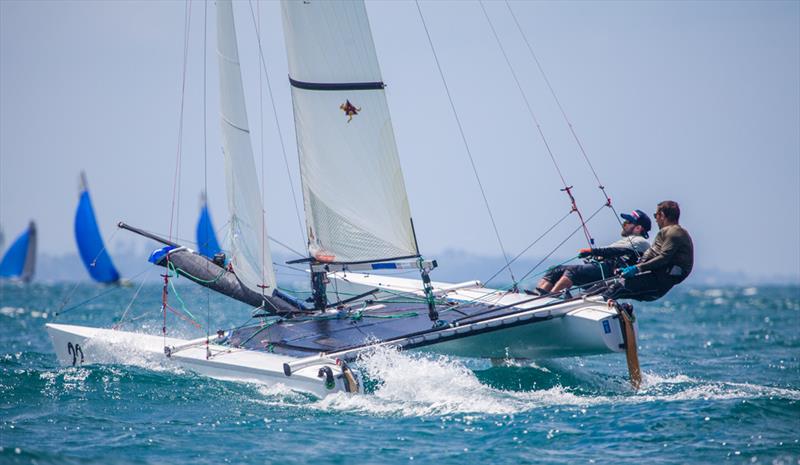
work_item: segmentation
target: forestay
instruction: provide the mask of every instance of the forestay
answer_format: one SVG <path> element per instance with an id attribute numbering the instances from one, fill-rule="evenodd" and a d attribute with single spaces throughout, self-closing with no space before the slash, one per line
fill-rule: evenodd
<path id="1" fill-rule="evenodd" d="M 217 1 L 217 41 L 220 78 L 220 112 L 225 163 L 228 202 L 230 215 L 231 258 L 234 271 L 241 282 L 253 291 L 270 294 L 275 287 L 275 279 L 271 255 L 267 240 L 267 231 L 251 143 L 242 83 L 231 0 Z"/>
<path id="2" fill-rule="evenodd" d="M 310 255 L 321 262 L 351 262 L 418 256 L 412 226 L 409 206 L 378 62 L 363 1 L 297 1 L 283 0 L 282 7 L 302 180 Z"/>

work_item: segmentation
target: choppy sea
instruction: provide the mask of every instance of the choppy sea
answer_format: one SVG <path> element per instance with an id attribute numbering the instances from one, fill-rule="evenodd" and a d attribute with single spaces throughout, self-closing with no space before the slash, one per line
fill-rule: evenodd
<path id="1" fill-rule="evenodd" d="M 160 328 L 159 285 L 108 288 L 87 284 L 35 284 L 27 286 L 0 283 L 0 463 L 5 464 L 225 464 L 359 464 L 410 463 L 461 464 L 574 463 L 653 464 L 669 463 L 800 464 L 800 286 L 768 287 L 678 288 L 659 302 L 636 304 L 639 325 L 639 354 L 644 376 L 644 387 L 636 393 L 629 387 L 624 355 L 611 355 L 492 366 L 489 362 L 384 350 L 372 354 L 360 363 L 374 383 L 373 392 L 362 396 L 335 395 L 320 399 L 276 387 L 209 379 L 132 354 L 122 365 L 59 367 L 43 325 L 48 321 L 110 327 L 124 315 L 124 328 L 157 332 Z M 247 311 L 192 285 L 178 288 L 181 299 L 197 320 L 214 328 L 241 324 Z M 197 337 L 205 333 L 177 320 L 170 323 L 171 334 Z"/>

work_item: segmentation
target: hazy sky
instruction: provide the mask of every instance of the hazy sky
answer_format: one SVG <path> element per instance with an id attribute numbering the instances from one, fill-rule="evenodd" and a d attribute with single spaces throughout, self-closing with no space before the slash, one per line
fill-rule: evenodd
<path id="1" fill-rule="evenodd" d="M 618 211 L 640 208 L 650 214 L 659 200 L 672 199 L 682 203 L 682 223 L 694 237 L 697 267 L 800 275 L 800 2 L 562 2 L 516 1 L 511 4 Z M 117 220 L 165 234 L 169 231 L 176 158 L 181 146 L 179 212 L 173 228 L 179 237 L 192 240 L 205 169 L 215 226 L 222 227 L 227 215 L 219 131 L 213 1 L 208 6 L 207 125 L 203 121 L 203 1 L 192 2 L 182 141 L 179 136 L 186 2 L 4 1 L 0 1 L 0 223 L 9 244 L 31 218 L 38 222 L 42 253 L 74 253 L 72 220 L 77 203 L 77 174 L 85 168 L 103 233 L 111 242 L 111 252 L 132 240 L 129 232 L 114 233 Z M 559 180 L 477 1 L 420 3 L 506 249 L 514 255 L 570 210 Z M 367 1 L 367 6 L 384 79 L 420 247 L 428 257 L 449 248 L 495 256 L 499 250 L 414 2 Z M 259 87 L 258 49 L 248 1 L 234 2 L 256 163 L 264 163 L 269 233 L 299 250 L 305 250 L 265 84 Z M 598 188 L 502 1 L 485 4 L 549 143 L 586 216 L 604 203 Z M 251 3 L 259 13 L 265 57 L 293 181 L 298 194 L 297 157 L 278 2 Z M 588 226 L 600 244 L 616 239 L 619 227 L 610 211 L 602 211 Z M 545 255 L 579 223 L 572 217 L 529 252 L 532 256 Z M 558 252 L 565 257 L 584 244 L 578 234 Z M 204 164 L 204 126 L 207 130 L 207 160 Z"/>

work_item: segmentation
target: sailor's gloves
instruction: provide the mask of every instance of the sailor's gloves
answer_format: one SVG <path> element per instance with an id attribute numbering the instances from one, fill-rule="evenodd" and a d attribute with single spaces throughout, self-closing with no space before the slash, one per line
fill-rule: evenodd
<path id="1" fill-rule="evenodd" d="M 632 266 L 627 266 L 621 269 L 621 276 L 625 278 L 629 278 L 635 276 L 639 271 L 638 267 L 635 265 L 630 265 Z"/>

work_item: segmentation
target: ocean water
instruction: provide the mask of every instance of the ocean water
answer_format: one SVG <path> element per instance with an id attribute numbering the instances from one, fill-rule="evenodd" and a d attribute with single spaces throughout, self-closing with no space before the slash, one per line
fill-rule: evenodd
<path id="1" fill-rule="evenodd" d="M 374 383 L 372 394 L 353 396 L 339 394 L 320 399 L 278 387 L 213 380 L 132 354 L 124 365 L 59 367 L 43 325 L 52 321 L 109 327 L 125 313 L 124 328 L 159 330 L 159 286 L 108 288 L 87 284 L 29 285 L 0 284 L 0 464 L 105 464 L 110 463 L 279 464 L 489 463 L 493 464 L 550 463 L 677 464 L 681 463 L 800 464 L 800 286 L 783 287 L 677 289 L 659 302 L 636 305 L 639 322 L 639 354 L 644 376 L 644 387 L 636 393 L 629 387 L 624 355 L 611 355 L 492 366 L 489 362 L 382 350 L 369 354 L 359 364 Z M 248 310 L 192 286 L 180 286 L 177 293 L 197 320 L 214 328 L 243 323 Z M 205 332 L 171 318 L 170 333 L 195 338 Z"/>

